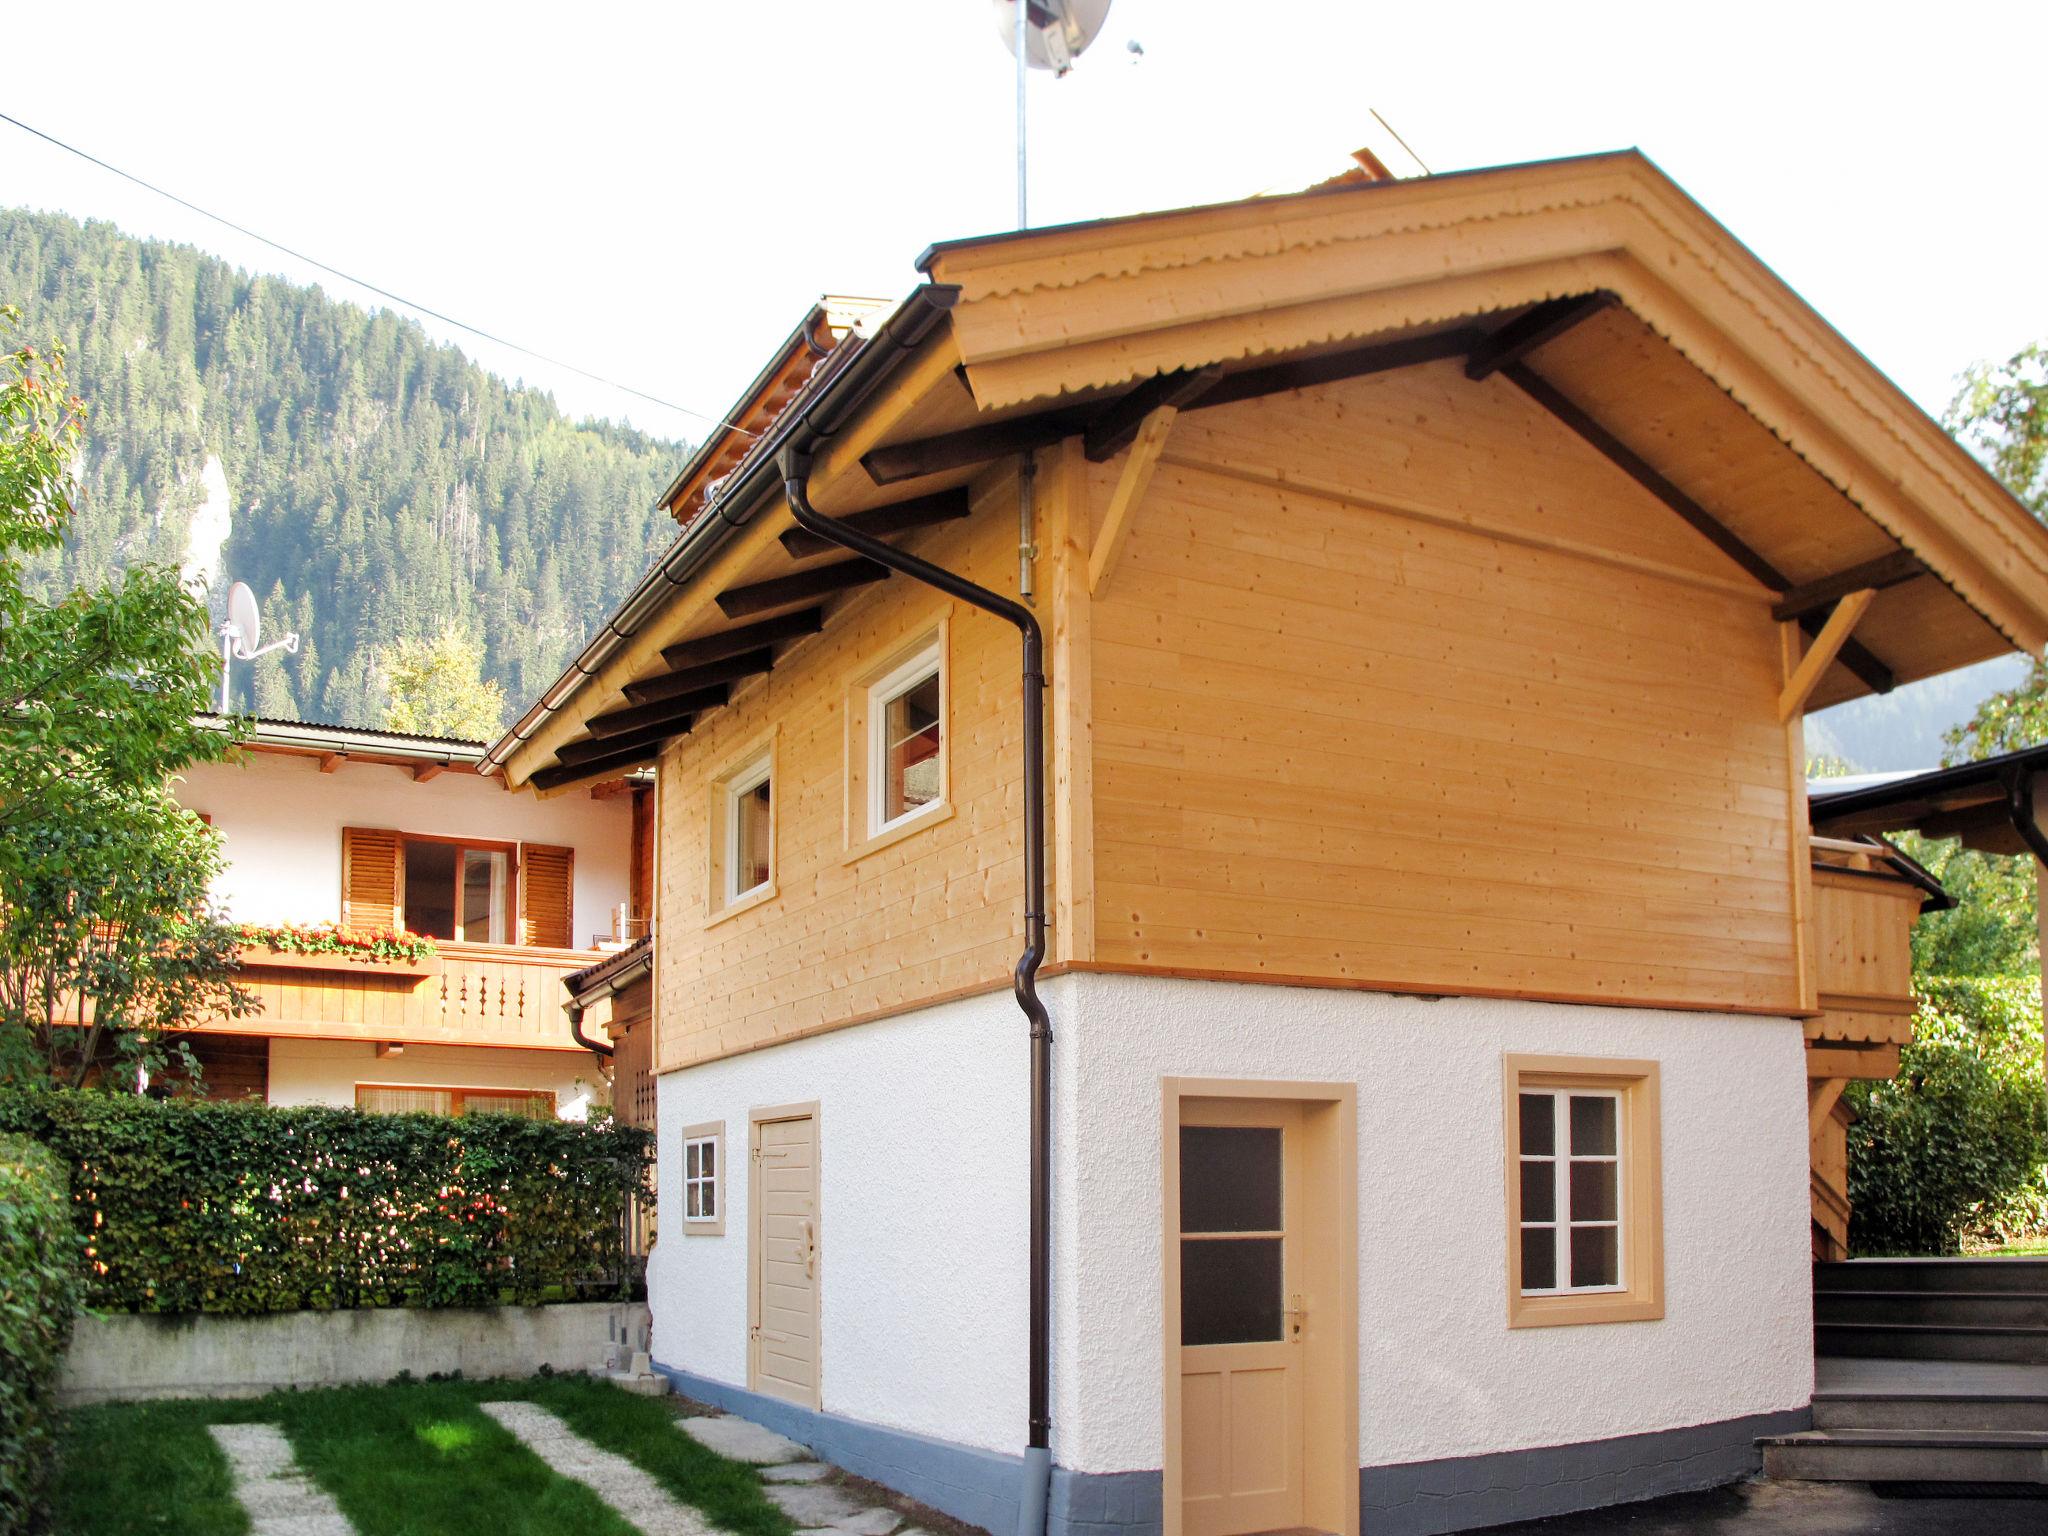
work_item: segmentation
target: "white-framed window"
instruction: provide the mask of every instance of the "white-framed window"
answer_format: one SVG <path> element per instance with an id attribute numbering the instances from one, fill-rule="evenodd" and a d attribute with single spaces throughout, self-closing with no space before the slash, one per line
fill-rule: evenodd
<path id="1" fill-rule="evenodd" d="M 935 640 L 871 685 L 867 693 L 868 762 L 868 830 L 870 837 L 900 825 L 944 801 L 944 709 L 940 643 Z"/>
<path id="2" fill-rule="evenodd" d="M 683 1218 L 685 1235 L 718 1235 L 723 1233 L 724 1210 L 722 1196 L 724 1123 L 714 1122 L 686 1127 L 683 1132 L 682 1165 Z"/>
<path id="3" fill-rule="evenodd" d="M 773 806 L 772 759 L 765 752 L 726 781 L 724 789 L 724 901 L 729 905 L 768 887 L 772 880 Z"/>
<path id="4" fill-rule="evenodd" d="M 1523 1087 L 1519 1093 L 1520 1287 L 1523 1295 L 1573 1295 L 1623 1291 L 1626 1269 L 1624 1117 L 1621 1093 L 1609 1089 Z"/>

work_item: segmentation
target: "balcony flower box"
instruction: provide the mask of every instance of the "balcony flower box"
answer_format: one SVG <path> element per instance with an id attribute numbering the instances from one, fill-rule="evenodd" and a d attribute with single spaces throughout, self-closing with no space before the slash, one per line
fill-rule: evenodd
<path id="1" fill-rule="evenodd" d="M 431 956 L 415 960 L 391 959 L 335 953 L 310 953 L 275 949 L 264 945 L 249 944 L 241 946 L 240 959 L 243 968 L 285 969 L 299 971 L 335 971 L 376 974 L 381 976 L 419 978 L 434 974 L 439 968 L 439 957 Z"/>

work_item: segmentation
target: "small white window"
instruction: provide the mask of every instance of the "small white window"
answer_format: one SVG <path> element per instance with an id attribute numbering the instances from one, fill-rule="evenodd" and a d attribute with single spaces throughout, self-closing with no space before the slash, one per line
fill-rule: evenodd
<path id="1" fill-rule="evenodd" d="M 1525 1295 L 1572 1295 L 1622 1291 L 1627 1272 L 1623 1213 L 1629 1206 L 1624 1184 L 1623 1112 L 1619 1092 L 1576 1088 L 1522 1089 L 1519 1095 L 1520 1255 L 1521 1292 Z"/>
<path id="2" fill-rule="evenodd" d="M 683 1201 L 685 1234 L 716 1235 L 723 1232 L 722 1180 L 723 1168 L 723 1121 L 686 1127 L 683 1133 Z"/>
<path id="3" fill-rule="evenodd" d="M 771 761 L 766 754 L 731 778 L 726 784 L 724 899 L 728 905 L 768 886 L 772 877 L 772 784 Z"/>
<path id="4" fill-rule="evenodd" d="M 884 831 L 941 802 L 943 794 L 943 701 L 939 644 L 933 643 L 872 685 L 868 691 L 867 712 L 869 743 L 869 835 Z"/>

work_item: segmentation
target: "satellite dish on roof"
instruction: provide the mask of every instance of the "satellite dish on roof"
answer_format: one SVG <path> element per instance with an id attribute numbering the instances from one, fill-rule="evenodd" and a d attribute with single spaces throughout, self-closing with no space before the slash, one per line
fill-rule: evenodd
<path id="1" fill-rule="evenodd" d="M 1094 41 L 1105 21 L 1111 0 L 993 0 L 998 28 L 1013 55 L 1017 54 L 1022 38 L 1022 60 L 1030 67 L 1065 75 L 1079 55 Z M 1020 3 L 1026 12 L 1020 23 L 1017 13 Z"/>
<path id="2" fill-rule="evenodd" d="M 245 582 L 237 581 L 230 588 L 227 607 L 227 623 L 234 630 L 235 653 L 243 659 L 248 659 L 260 643 L 260 612 L 251 588 Z"/>
<path id="3" fill-rule="evenodd" d="M 222 670 L 220 712 L 223 716 L 230 711 L 230 663 L 236 659 L 248 661 L 282 648 L 289 654 L 296 654 L 301 637 L 294 631 L 268 646 L 260 646 L 260 610 L 250 586 L 238 580 L 230 588 L 227 603 L 227 616 L 219 631 L 222 642 Z"/>

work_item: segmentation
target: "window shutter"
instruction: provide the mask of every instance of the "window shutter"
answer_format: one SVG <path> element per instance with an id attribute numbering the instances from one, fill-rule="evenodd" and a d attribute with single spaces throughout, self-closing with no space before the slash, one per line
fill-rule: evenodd
<path id="1" fill-rule="evenodd" d="M 530 945 L 565 948 L 572 945 L 572 888 L 573 850 L 566 847 L 526 844 L 521 845 L 521 883 L 522 891 L 520 941 Z"/>
<path id="2" fill-rule="evenodd" d="M 343 833 L 342 883 L 343 887 L 342 927 L 361 932 L 397 929 L 401 921 L 400 864 L 400 839 L 398 833 L 382 829 L 344 828 Z"/>

